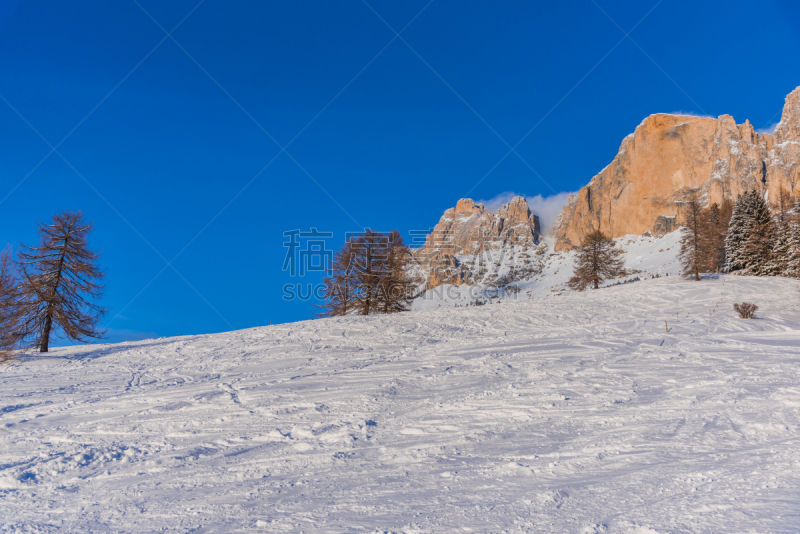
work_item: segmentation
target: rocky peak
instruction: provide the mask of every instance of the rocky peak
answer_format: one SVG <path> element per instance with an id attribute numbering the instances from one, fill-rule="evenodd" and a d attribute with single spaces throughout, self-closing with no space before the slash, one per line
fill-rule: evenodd
<path id="1" fill-rule="evenodd" d="M 447 209 L 437 224 L 426 238 L 425 246 L 413 253 L 426 274 L 428 289 L 444 283 L 459 284 L 474 281 L 474 274 L 467 265 L 459 256 L 465 256 L 490 258 L 492 253 L 506 249 L 510 251 L 515 247 L 526 248 L 534 248 L 539 245 L 540 229 L 538 216 L 532 214 L 524 197 L 517 196 L 494 213 L 488 212 L 483 204 L 477 204 L 471 199 L 462 199 L 457 202 L 456 207 Z M 482 260 L 477 263 L 487 263 Z"/>
<path id="2" fill-rule="evenodd" d="M 471 214 L 476 213 L 481 214 L 485 211 L 484 204 L 475 204 L 472 199 L 461 199 L 456 203 L 455 213 L 463 213 L 467 212 Z"/>
<path id="3" fill-rule="evenodd" d="M 800 86 L 786 96 L 781 120 L 775 130 L 775 136 L 779 138 L 779 142 L 792 138 L 796 139 L 800 137 Z"/>
<path id="4" fill-rule="evenodd" d="M 624 140 L 614 160 L 573 197 L 560 214 L 553 229 L 556 251 L 568 250 L 580 244 L 587 233 L 599 228 L 612 237 L 649 232 L 656 235 L 662 235 L 678 228 L 683 221 L 682 202 L 690 190 L 698 191 L 709 204 L 727 199 L 734 200 L 746 190 L 776 191 L 783 188 L 800 197 L 800 86 L 787 96 L 782 118 L 773 135 L 757 133 L 749 121 L 737 125 L 733 117 L 725 114 L 715 118 L 665 114 L 655 114 L 647 118 Z"/>
<path id="5" fill-rule="evenodd" d="M 514 245 L 534 245 L 538 244 L 540 230 L 538 217 L 532 214 L 526 200 L 520 196 L 515 196 L 511 201 L 500 208 L 495 216 L 498 235 L 505 243 L 510 243 Z"/>

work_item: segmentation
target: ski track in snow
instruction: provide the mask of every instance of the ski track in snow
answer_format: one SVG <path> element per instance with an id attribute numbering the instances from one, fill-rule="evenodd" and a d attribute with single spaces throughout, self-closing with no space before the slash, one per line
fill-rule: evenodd
<path id="1" fill-rule="evenodd" d="M 799 532 L 800 524 L 800 296 L 796 280 L 725 276 L 697 283 L 672 277 L 509 304 L 301 322 L 219 334 L 57 349 L 46 355 L 31 354 L 0 370 L 0 529 L 11 532 L 560 532 Z M 738 320 L 731 305 L 744 300 L 759 304 L 758 320 Z"/>

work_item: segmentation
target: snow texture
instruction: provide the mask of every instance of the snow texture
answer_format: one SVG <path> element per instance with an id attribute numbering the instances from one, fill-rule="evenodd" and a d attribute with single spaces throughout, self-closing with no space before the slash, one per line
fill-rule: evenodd
<path id="1" fill-rule="evenodd" d="M 501 305 L 423 311 L 387 316 L 333 318 L 209 335 L 57 349 L 50 354 L 25 356 L 0 371 L 0 530 L 11 532 L 577 532 L 797 532 L 800 528 L 800 303 L 797 280 L 724 276 L 694 282 L 673 276 Z M 737 319 L 732 303 L 750 301 L 760 306 L 757 320 Z"/>

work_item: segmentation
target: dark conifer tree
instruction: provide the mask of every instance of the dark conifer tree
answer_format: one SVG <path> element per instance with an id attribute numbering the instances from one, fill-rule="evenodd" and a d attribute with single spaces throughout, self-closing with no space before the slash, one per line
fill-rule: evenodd
<path id="1" fill-rule="evenodd" d="M 791 256 L 792 240 L 792 211 L 793 205 L 792 198 L 789 192 L 782 188 L 778 192 L 777 197 L 772 204 L 774 236 L 773 248 L 771 252 L 771 260 L 767 266 L 767 271 L 773 274 L 779 275 L 790 276 L 789 272 L 789 264 Z"/>
<path id="2" fill-rule="evenodd" d="M 715 263 L 714 244 L 714 229 L 711 223 L 709 212 L 702 207 L 696 192 L 692 192 L 688 198 L 683 204 L 685 223 L 681 229 L 682 234 L 680 242 L 681 246 L 679 256 L 683 267 L 682 276 L 692 276 L 699 281 L 701 272 L 707 271 Z"/>
<path id="3" fill-rule="evenodd" d="M 750 192 L 752 209 L 752 217 L 749 231 L 742 255 L 743 268 L 740 274 L 760 276 L 778 274 L 774 270 L 775 265 L 773 252 L 775 244 L 775 231 L 769 207 L 762 194 L 755 190 Z"/>
<path id="4" fill-rule="evenodd" d="M 21 304 L 20 331 L 27 347 L 38 348 L 40 352 L 48 352 L 51 336 L 55 334 L 77 341 L 102 338 L 103 332 L 97 327 L 106 310 L 94 302 L 102 295 L 104 273 L 95 265 L 100 255 L 88 249 L 88 238 L 94 224 L 84 222 L 81 212 L 62 212 L 54 216 L 50 224 L 39 223 L 40 243 L 38 247 L 23 246 L 19 254 L 22 274 L 19 296 Z"/>
<path id="5" fill-rule="evenodd" d="M 599 289 L 599 283 L 605 280 L 619 276 L 625 262 L 620 258 L 622 251 L 616 247 L 613 239 L 607 237 L 601 230 L 597 229 L 588 234 L 577 251 L 577 256 L 573 276 L 568 282 L 568 286 L 572 289 L 583 291 L 586 287 L 591 286 L 595 289 Z"/>
<path id="6" fill-rule="evenodd" d="M 786 271 L 786 275 L 793 277 L 800 278 L 800 197 L 794 198 L 794 204 L 789 216 L 790 238 L 789 251 Z"/>
<path id="7" fill-rule="evenodd" d="M 744 251 L 750 231 L 752 227 L 754 210 L 751 192 L 746 192 L 738 197 L 733 206 L 732 213 L 726 236 L 725 245 L 726 255 L 725 272 L 734 272 L 739 271 L 745 268 Z"/>

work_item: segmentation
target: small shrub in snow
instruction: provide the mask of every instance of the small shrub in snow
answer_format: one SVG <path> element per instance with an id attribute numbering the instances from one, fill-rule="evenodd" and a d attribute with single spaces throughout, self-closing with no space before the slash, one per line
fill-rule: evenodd
<path id="1" fill-rule="evenodd" d="M 743 302 L 743 303 L 733 305 L 735 312 L 739 313 L 739 317 L 745 319 L 751 319 L 755 318 L 755 313 L 758 309 L 757 305 L 750 303 Z"/>

